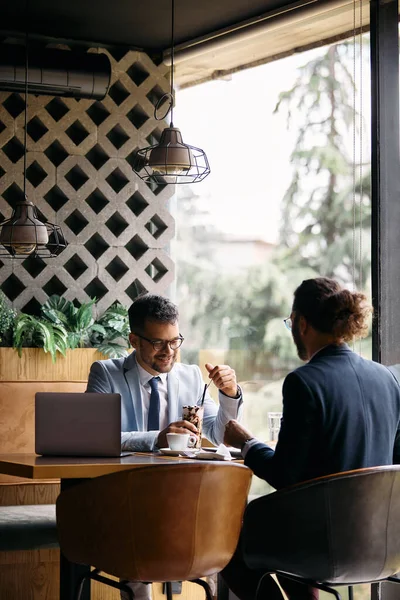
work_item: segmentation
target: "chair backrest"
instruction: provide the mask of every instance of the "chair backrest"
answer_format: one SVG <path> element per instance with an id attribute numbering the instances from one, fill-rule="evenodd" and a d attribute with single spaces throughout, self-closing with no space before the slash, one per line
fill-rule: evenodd
<path id="1" fill-rule="evenodd" d="M 65 556 L 75 563 L 89 564 L 115 576 L 138 581 L 168 581 L 192 579 L 221 571 L 229 561 L 237 545 L 252 472 L 244 465 L 216 463 L 180 463 L 138 468 L 100 477 L 73 487 L 61 493 L 57 501 L 57 519 L 60 547 Z"/>
<path id="2" fill-rule="evenodd" d="M 243 532 L 243 546 L 245 560 L 249 567 L 294 574 L 317 581 L 341 584 L 348 584 L 383 580 L 400 570 L 400 466 L 389 466 L 363 469 L 327 476 L 279 491 L 251 502 L 245 512 Z"/>

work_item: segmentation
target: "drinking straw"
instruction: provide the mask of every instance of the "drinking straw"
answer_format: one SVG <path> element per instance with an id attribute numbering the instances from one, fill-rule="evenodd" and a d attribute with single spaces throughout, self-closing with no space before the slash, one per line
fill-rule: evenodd
<path id="1" fill-rule="evenodd" d="M 205 385 L 202 397 L 200 406 L 203 406 L 204 404 L 206 391 L 210 384 L 211 384 L 212 380 L 210 379 L 209 383 Z"/>

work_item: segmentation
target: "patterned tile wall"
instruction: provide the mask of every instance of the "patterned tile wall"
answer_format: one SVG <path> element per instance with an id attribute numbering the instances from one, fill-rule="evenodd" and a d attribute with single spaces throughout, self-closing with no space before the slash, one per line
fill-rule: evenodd
<path id="1" fill-rule="evenodd" d="M 132 164 L 135 150 L 158 140 L 165 123 L 155 120 L 153 115 L 155 103 L 169 88 L 167 66 L 154 64 L 146 54 L 130 51 L 120 57 L 104 50 L 90 49 L 107 53 L 112 63 L 112 80 L 108 95 L 101 101 L 28 95 L 27 195 L 46 219 L 61 226 L 69 245 L 56 259 L 0 260 L 0 283 L 2 289 L 16 308 L 36 315 L 41 305 L 53 292 L 83 302 L 95 296 L 98 300 L 98 309 L 100 313 L 117 300 L 128 307 L 139 291 L 164 292 L 174 279 L 174 266 L 168 254 L 168 245 L 174 234 L 174 223 L 167 206 L 174 190 L 172 186 L 148 186 L 133 173 Z M 0 218 L 9 218 L 13 206 L 23 195 L 23 142 L 24 108 L 23 97 L 16 93 L 0 92 Z"/>

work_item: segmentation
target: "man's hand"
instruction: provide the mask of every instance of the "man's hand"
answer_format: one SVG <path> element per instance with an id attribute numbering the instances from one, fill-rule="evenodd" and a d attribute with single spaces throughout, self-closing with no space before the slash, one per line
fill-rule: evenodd
<path id="1" fill-rule="evenodd" d="M 254 437 L 249 430 L 246 429 L 240 424 L 235 420 L 230 420 L 227 424 L 225 429 L 224 440 L 224 444 L 237 448 L 241 449 L 245 442 Z"/>
<path id="2" fill-rule="evenodd" d="M 235 372 L 232 368 L 227 365 L 218 365 L 214 367 L 211 363 L 206 363 L 205 366 L 208 372 L 209 372 L 209 376 L 212 380 L 216 387 L 220 390 L 226 395 L 230 397 L 236 397 L 238 393 L 238 389 Z"/>
<path id="3" fill-rule="evenodd" d="M 195 425 L 185 420 L 182 420 L 169 424 L 168 427 L 161 431 L 160 432 L 157 439 L 156 444 L 158 448 L 164 448 L 168 447 L 168 444 L 166 436 L 167 433 L 194 434 L 197 438 L 198 430 Z"/>

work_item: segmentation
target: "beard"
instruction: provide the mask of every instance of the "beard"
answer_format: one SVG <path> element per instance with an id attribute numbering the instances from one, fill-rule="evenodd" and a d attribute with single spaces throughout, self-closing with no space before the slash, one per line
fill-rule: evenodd
<path id="1" fill-rule="evenodd" d="M 308 359 L 306 348 L 301 338 L 298 324 L 298 320 L 295 318 L 292 325 L 292 334 L 293 340 L 295 344 L 299 358 L 304 361 L 307 361 Z"/>
<path id="2" fill-rule="evenodd" d="M 150 365 L 152 369 L 160 373 L 169 373 L 172 369 L 177 359 L 177 351 L 171 356 L 158 356 L 154 357 Z"/>
<path id="3" fill-rule="evenodd" d="M 152 374 L 157 373 L 169 373 L 172 369 L 178 358 L 178 350 L 176 350 L 171 354 L 160 351 L 156 354 L 150 351 L 146 348 L 145 343 L 141 341 L 141 342 L 136 348 L 136 359 L 140 366 Z"/>
<path id="4" fill-rule="evenodd" d="M 157 371 L 157 373 L 169 373 L 176 362 L 178 356 L 178 352 L 176 349 L 173 354 L 157 354 L 145 362 L 154 370 L 152 371 Z M 143 355 L 141 359 L 146 359 Z"/>

